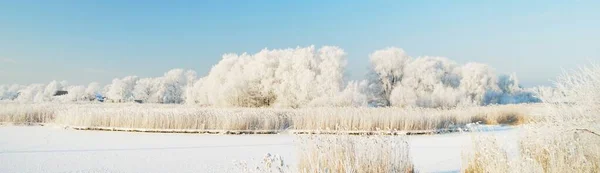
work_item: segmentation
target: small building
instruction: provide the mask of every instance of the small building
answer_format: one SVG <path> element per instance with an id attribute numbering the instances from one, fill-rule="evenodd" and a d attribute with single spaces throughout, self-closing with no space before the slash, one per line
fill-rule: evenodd
<path id="1" fill-rule="evenodd" d="M 58 90 L 58 92 L 57 90 L 53 96 L 60 96 L 68 94 L 68 91 Z"/>

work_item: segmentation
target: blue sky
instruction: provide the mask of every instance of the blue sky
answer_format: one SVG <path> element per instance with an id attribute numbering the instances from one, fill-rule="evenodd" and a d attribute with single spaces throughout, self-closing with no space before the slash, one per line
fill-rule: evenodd
<path id="1" fill-rule="evenodd" d="M 205 75 L 224 53 L 257 52 L 264 48 L 283 48 L 314 45 L 334 45 L 343 48 L 348 54 L 347 76 L 351 79 L 361 79 L 367 71 L 369 54 L 376 50 L 391 46 L 403 48 L 410 56 L 445 56 L 460 63 L 477 62 L 489 64 L 500 73 L 516 73 L 524 86 L 549 85 L 549 81 L 562 72 L 561 68 L 570 69 L 600 59 L 600 10 L 600 1 L 349 1 L 335 0 L 323 2 L 317 1 L 132 1 L 113 0 L 92 1 L 0 1 L 0 83 L 11 84 L 47 83 L 52 80 L 66 80 L 73 84 L 86 84 L 95 80 L 104 84 L 116 77 L 135 75 L 144 77 L 159 76 L 171 68 L 195 69 L 200 75 Z"/>

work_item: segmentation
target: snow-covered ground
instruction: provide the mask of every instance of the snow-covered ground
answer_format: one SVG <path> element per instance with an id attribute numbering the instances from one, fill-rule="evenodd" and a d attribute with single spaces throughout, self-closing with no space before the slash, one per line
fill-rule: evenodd
<path id="1" fill-rule="evenodd" d="M 190 134 L 159 134 L 97 131 L 80 131 L 51 127 L 0 126 L 0 172 L 6 173 L 17 172 L 166 172 L 235 172 L 236 165 L 243 161 L 251 165 L 258 164 L 267 153 L 277 154 L 283 157 L 286 163 L 292 165 L 296 163 L 296 137 L 292 135 L 212 135 Z M 461 158 L 461 150 L 471 145 L 472 134 L 452 134 L 425 136 L 409 136 L 411 152 L 416 169 L 420 172 L 456 172 L 460 170 Z M 516 147 L 516 134 L 517 130 L 509 128 L 496 128 L 486 134 L 495 135 L 509 147 Z"/>

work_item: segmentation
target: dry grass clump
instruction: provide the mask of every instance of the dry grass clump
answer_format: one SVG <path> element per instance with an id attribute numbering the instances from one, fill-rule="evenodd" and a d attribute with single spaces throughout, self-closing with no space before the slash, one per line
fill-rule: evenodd
<path id="1" fill-rule="evenodd" d="M 508 111 L 499 112 L 500 115 L 496 117 L 496 122 L 497 124 L 514 125 L 518 125 L 523 124 L 528 121 L 525 119 L 529 118 L 526 116 L 521 112 L 512 110 L 508 110 Z"/>
<path id="2" fill-rule="evenodd" d="M 495 137 L 491 136 L 478 136 L 472 140 L 476 141 L 478 142 L 474 142 L 472 153 L 467 152 L 463 154 L 463 159 L 468 158 L 463 162 L 468 164 L 463 168 L 462 172 L 467 173 L 489 173 L 496 172 L 500 173 L 509 172 L 508 158 L 506 152 L 499 146 Z M 486 169 L 491 167 L 495 169 Z"/>
<path id="3" fill-rule="evenodd" d="M 405 137 L 391 136 L 363 136 L 331 135 L 323 136 L 308 136 L 301 139 L 298 168 L 299 172 L 306 173 L 318 173 L 322 172 L 337 173 L 360 173 L 364 172 L 375 173 L 389 173 L 414 172 L 414 168 L 409 153 L 409 147 Z"/>
<path id="4" fill-rule="evenodd" d="M 509 105 L 492 107 L 487 110 L 481 110 L 477 112 L 478 113 L 471 117 L 471 121 L 475 123 L 491 125 L 496 125 L 500 124 L 505 125 L 516 125 L 525 124 L 533 120 L 539 120 L 540 117 L 536 116 L 531 113 L 535 111 L 540 109 L 539 104 L 531 104 L 529 108 L 525 110 L 521 107 L 517 105 Z"/>

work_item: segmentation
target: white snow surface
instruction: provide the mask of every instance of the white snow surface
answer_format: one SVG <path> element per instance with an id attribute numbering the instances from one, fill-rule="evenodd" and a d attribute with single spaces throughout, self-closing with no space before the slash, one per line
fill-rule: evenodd
<path id="1" fill-rule="evenodd" d="M 7 173 L 46 172 L 50 173 L 67 172 L 197 172 L 236 172 L 238 167 L 236 163 L 245 162 L 249 165 L 257 165 L 267 153 L 281 155 L 287 164 L 295 165 L 297 152 L 296 145 L 299 143 L 294 135 L 285 134 L 277 135 L 215 135 L 193 134 L 164 134 L 94 131 L 79 131 L 55 127 L 23 126 L 0 126 L 0 172 Z M 473 135 L 465 133 L 457 134 L 414 136 L 409 137 L 411 153 L 416 170 L 420 172 L 460 172 L 461 158 L 461 150 L 470 147 Z M 517 129 L 511 128 L 494 128 L 489 132 L 483 132 L 497 137 L 508 150 L 516 150 Z"/>

